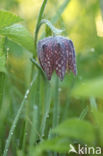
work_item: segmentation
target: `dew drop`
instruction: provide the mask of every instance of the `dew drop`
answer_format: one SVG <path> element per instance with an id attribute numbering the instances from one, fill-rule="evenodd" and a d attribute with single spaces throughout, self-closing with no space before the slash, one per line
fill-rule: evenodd
<path id="1" fill-rule="evenodd" d="M 49 118 L 49 115 L 48 115 L 45 117 Z"/>
<path id="2" fill-rule="evenodd" d="M 25 95 L 25 100 L 27 97 L 27 95 Z"/>
<path id="3" fill-rule="evenodd" d="M 44 134 L 41 136 L 44 137 Z"/>
<path id="4" fill-rule="evenodd" d="M 36 109 L 37 111 L 38 107 L 36 105 L 33 107 L 35 111 Z"/>
<path id="5" fill-rule="evenodd" d="M 8 152 L 8 149 L 7 149 L 4 151 Z"/>
<path id="6" fill-rule="evenodd" d="M 29 93 L 29 88 L 26 92 L 27 96 Z"/>
<path id="7" fill-rule="evenodd" d="M 58 90 L 60 93 L 62 89 L 60 88 L 58 88 Z"/>
<path id="8" fill-rule="evenodd" d="M 27 134 L 29 133 L 25 132 L 25 136 L 29 135 Z"/>
<path id="9" fill-rule="evenodd" d="M 91 52 L 95 52 L 95 48 L 91 48 L 90 50 Z"/>
<path id="10" fill-rule="evenodd" d="M 7 47 L 7 52 L 11 49 Z"/>

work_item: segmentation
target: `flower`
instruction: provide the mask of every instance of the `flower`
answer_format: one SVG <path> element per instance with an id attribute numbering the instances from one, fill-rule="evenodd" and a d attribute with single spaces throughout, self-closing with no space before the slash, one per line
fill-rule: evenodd
<path id="1" fill-rule="evenodd" d="M 63 80 L 66 70 L 71 71 L 76 75 L 77 73 L 75 57 L 75 52 L 74 48 L 73 43 L 72 41 L 64 37 L 60 36 L 55 36 L 51 37 L 48 37 L 44 39 L 39 41 L 38 44 L 38 57 L 42 68 L 45 73 L 46 73 L 48 80 L 50 80 L 53 72 L 55 69 L 56 73 L 61 80 Z"/>

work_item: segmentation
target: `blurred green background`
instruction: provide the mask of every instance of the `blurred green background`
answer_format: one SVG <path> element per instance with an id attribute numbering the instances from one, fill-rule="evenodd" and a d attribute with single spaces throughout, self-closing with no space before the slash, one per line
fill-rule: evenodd
<path id="1" fill-rule="evenodd" d="M 67 118 L 75 117 L 79 117 L 84 109 L 87 113 L 86 118 L 92 122 L 91 112 L 92 102 L 96 104 L 97 109 L 103 112 L 103 13 L 103 2 L 98 0 L 72 0 L 68 1 L 64 0 L 49 0 L 45 10 L 44 18 L 49 19 L 57 28 L 64 29 L 63 35 L 73 40 L 76 52 L 76 58 L 78 74 L 75 78 L 72 73 L 66 73 L 64 80 L 60 84 L 59 93 L 60 91 L 60 102 L 61 110 L 60 119 L 61 121 Z M 19 45 L 13 41 L 7 39 L 6 41 L 5 48 L 7 52 L 7 64 L 6 66 L 9 74 L 5 85 L 6 91 L 5 97 L 3 99 L 3 103 L 0 107 L 0 116 L 1 118 L 0 133 L 3 142 L 5 143 L 4 137 L 6 138 L 11 125 L 16 114 L 26 89 L 30 83 L 31 77 L 31 70 L 32 64 L 30 60 L 32 54 L 24 48 Z M 37 20 L 38 13 L 43 0 L 0 0 L 0 9 L 8 10 L 18 15 L 24 19 L 22 23 L 30 32 L 33 36 Z M 16 136 L 16 142 L 14 146 L 21 146 L 22 142 L 18 142 L 19 132 L 22 139 L 22 131 L 21 130 L 15 132 L 17 135 L 13 137 L 14 141 Z M 42 81 L 41 96 L 41 104 L 44 100 L 44 85 Z M 23 128 L 24 126 L 23 113 L 21 117 L 21 122 L 18 123 L 18 127 Z M 45 33 L 45 26 L 42 27 L 39 33 L 39 40 L 41 37 L 42 33 Z M 54 74 L 50 83 L 52 88 L 54 87 L 55 74 Z M 61 6 L 65 8 L 62 13 L 58 11 Z M 33 104 L 34 103 L 30 103 L 30 108 L 32 111 Z M 27 118 L 32 117 L 30 113 Z M 5 146 L 2 143 L 0 146 Z M 35 67 L 35 73 L 37 70 Z M 34 93 L 37 91 L 34 89 Z M 52 108 L 50 112 L 52 112 Z"/>

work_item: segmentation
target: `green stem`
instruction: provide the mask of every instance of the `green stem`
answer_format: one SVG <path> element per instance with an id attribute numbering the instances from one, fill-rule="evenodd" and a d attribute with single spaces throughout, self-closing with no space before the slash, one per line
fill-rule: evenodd
<path id="1" fill-rule="evenodd" d="M 36 61 L 35 59 L 31 58 L 32 63 L 36 66 L 39 71 L 44 79 L 45 80 L 47 81 L 47 79 L 45 75 L 45 74 L 40 66 Z"/>
<path id="2" fill-rule="evenodd" d="M 31 148 L 36 141 L 37 137 L 37 134 L 39 137 L 39 132 L 37 131 L 38 127 L 38 107 L 35 103 L 33 113 L 32 114 L 33 118 L 31 130 L 30 135 L 30 146 Z M 30 153 L 30 155 L 31 155 L 31 154 Z"/>
<path id="3" fill-rule="evenodd" d="M 0 73 L 0 109 L 2 104 L 4 91 L 5 79 L 5 75 L 6 77 L 5 73 L 1 72 Z"/>
<path id="4" fill-rule="evenodd" d="M 9 145 L 10 147 L 10 143 L 15 129 L 18 121 L 23 108 L 26 100 L 27 99 L 32 87 L 32 86 L 36 79 L 37 75 L 35 75 L 30 85 L 25 94 L 20 106 L 16 116 L 14 120 L 10 130 L 9 133 L 6 143 L 4 150 L 3 156 L 7 156 Z"/>
<path id="5" fill-rule="evenodd" d="M 58 125 L 59 119 L 59 80 L 57 76 L 56 77 L 55 84 L 54 97 L 54 101 L 53 114 L 53 123 L 52 127 L 54 128 Z M 57 156 L 57 153 L 56 152 L 52 153 L 55 155 L 53 156 Z"/>
<path id="6" fill-rule="evenodd" d="M 40 137 L 40 114 L 41 110 L 40 103 L 40 85 L 41 87 L 40 80 L 41 79 L 40 72 L 39 74 L 36 81 L 36 86 L 34 86 L 32 91 L 31 92 L 31 98 L 30 96 L 31 100 L 30 98 L 32 104 L 33 104 L 32 120 L 31 124 L 30 139 L 29 154 L 29 156 L 33 155 L 31 154 L 32 152 L 32 146 L 33 148 L 34 144 L 36 144 L 36 139 L 37 141 Z"/>
<path id="7" fill-rule="evenodd" d="M 38 27 L 43 16 L 44 11 L 48 0 L 43 0 L 43 1 L 39 14 L 37 22 L 35 31 L 34 36 L 34 43 L 36 49 L 37 39 L 38 31 Z M 35 56 L 35 55 L 34 54 L 34 56 Z"/>
<path id="8" fill-rule="evenodd" d="M 51 97 L 51 95 L 50 97 L 51 93 L 50 84 L 49 83 L 45 83 L 46 87 L 46 94 L 45 99 L 45 103 L 44 108 L 45 106 L 44 111 L 44 113 L 41 125 L 41 136 L 42 138 L 45 134 L 46 125 L 46 121 L 49 116 L 50 104 L 51 99 L 50 101 Z"/>
<path id="9" fill-rule="evenodd" d="M 55 86 L 54 99 L 54 103 L 53 116 L 53 128 L 57 126 L 58 125 L 59 113 L 59 80 L 57 76 L 56 77 Z"/>
<path id="10" fill-rule="evenodd" d="M 70 104 L 70 97 L 68 96 L 65 103 L 66 103 L 65 106 L 63 113 L 63 117 L 62 118 L 63 121 L 68 118 L 68 112 Z"/>
<path id="11" fill-rule="evenodd" d="M 6 67 L 5 69 L 6 62 L 6 57 L 4 48 L 5 42 L 5 37 L 1 37 L 0 35 L 0 60 L 2 63 L 1 64 L 2 66 L 0 68 L 0 107 L 1 107 L 3 99 L 4 89 L 6 74 L 5 75 Z"/>
<path id="12" fill-rule="evenodd" d="M 40 106 L 40 83 L 41 79 L 40 74 L 39 72 L 38 77 L 36 84 L 37 82 L 36 91 L 37 89 L 36 93 L 35 102 L 36 103 L 38 108 L 37 117 L 38 122 L 37 125 L 37 129 L 40 134 L 40 122 L 39 124 L 40 120 L 40 111 L 41 113 Z"/>
<path id="13" fill-rule="evenodd" d="M 25 106 L 25 110 L 26 108 L 25 113 L 25 122 L 24 133 L 25 131 L 23 138 L 23 140 L 22 151 L 25 152 L 25 148 L 27 136 L 28 124 L 27 116 L 28 118 L 29 114 L 29 110 L 30 112 L 29 108 L 29 104 L 27 100 L 25 103 L 26 103 Z"/>
<path id="14" fill-rule="evenodd" d="M 38 15 L 38 20 L 37 20 L 36 29 L 35 29 L 35 33 L 34 33 L 34 49 L 35 49 L 35 51 L 34 52 L 33 58 L 35 58 L 36 47 L 37 48 L 37 36 L 38 36 L 38 32 L 40 31 L 38 30 L 39 25 L 42 18 L 48 0 L 43 0 L 43 2 L 39 12 L 39 15 Z M 34 64 L 38 67 L 38 68 L 41 71 L 41 68 L 37 65 L 37 63 L 34 63 L 35 62 L 35 60 L 34 61 L 32 60 Z M 32 66 L 32 73 L 31 73 L 31 78 L 33 74 L 33 66 Z M 43 72 L 42 73 L 43 73 Z M 44 75 L 44 74 L 43 75 Z"/>
<path id="15" fill-rule="evenodd" d="M 57 28 L 53 26 L 51 22 L 45 19 L 42 19 L 39 24 L 37 30 L 37 35 L 40 28 L 43 24 L 46 24 L 51 31 L 52 31 L 54 36 L 57 34 L 59 34 L 63 32 L 65 30 L 57 29 Z"/>

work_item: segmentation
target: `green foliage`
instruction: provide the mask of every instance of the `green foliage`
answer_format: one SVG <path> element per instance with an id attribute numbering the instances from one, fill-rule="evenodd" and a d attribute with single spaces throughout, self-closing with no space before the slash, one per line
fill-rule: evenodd
<path id="1" fill-rule="evenodd" d="M 0 10 L 0 29 L 4 28 L 5 27 L 9 26 L 15 23 L 19 22 L 23 21 L 21 20 L 23 19 L 18 16 L 10 12 L 6 11 Z"/>
<path id="2" fill-rule="evenodd" d="M 4 44 L 5 40 L 2 36 L 0 39 L 0 72 L 6 72 L 5 63 L 6 65 L 6 54 L 4 52 Z"/>
<path id="3" fill-rule="evenodd" d="M 103 1 L 101 0 L 100 0 L 100 4 L 102 15 L 102 19 L 103 17 Z"/>
<path id="4" fill-rule="evenodd" d="M 69 149 L 68 145 L 70 144 L 70 140 L 66 138 L 62 137 L 64 138 L 60 137 L 58 137 L 56 138 L 44 141 L 33 150 L 32 151 L 32 156 L 35 154 L 37 155 L 35 156 L 42 156 L 43 154 L 43 152 L 47 151 L 51 151 L 63 153 L 68 153 Z"/>
<path id="5" fill-rule="evenodd" d="M 18 16 L 17 16 L 14 14 L 10 12 L 0 10 L 0 34 L 5 36 L 9 38 L 19 44 L 25 48 L 29 51 L 34 52 L 34 45 L 32 36 L 30 34 L 24 26 L 19 24 L 14 24 L 22 21 L 22 19 Z"/>
<path id="6" fill-rule="evenodd" d="M 32 37 L 25 27 L 20 24 L 15 24 L 13 25 L 12 25 L 8 27 L 6 27 L 0 30 L 0 34 L 6 36 L 20 45 L 21 45 L 28 50 L 32 52 L 34 52 L 34 48 L 33 39 Z"/>
<path id="7" fill-rule="evenodd" d="M 2 102 L 3 97 L 4 85 L 5 80 L 6 66 L 5 68 L 6 60 L 6 56 L 4 52 L 4 47 L 5 39 L 1 37 L 0 40 L 0 107 Z"/>
<path id="8" fill-rule="evenodd" d="M 1 53 L 0 60 L 0 72 L 5 72 L 6 70 L 5 65 L 6 57 L 5 59 L 5 54 L 2 55 Z"/>
<path id="9" fill-rule="evenodd" d="M 66 121 L 65 121 L 54 129 L 53 132 L 58 134 L 59 135 L 66 137 L 73 138 L 77 139 L 75 140 L 80 140 L 84 142 L 84 143 L 88 143 L 93 144 L 95 140 L 94 131 L 93 127 L 89 122 L 80 120 L 78 119 L 70 119 Z"/>
<path id="10" fill-rule="evenodd" d="M 63 4 L 58 8 L 56 14 L 51 20 L 53 23 L 56 23 L 59 19 L 62 14 L 70 1 L 71 0 L 64 0 Z"/>
<path id="11" fill-rule="evenodd" d="M 0 73 L 0 107 L 2 102 L 3 97 L 4 85 L 5 78 L 5 74 L 1 72 Z"/>
<path id="12" fill-rule="evenodd" d="M 26 9 L 23 8 L 23 1 L 18 1 L 19 8 L 15 4 L 15 8 L 10 5 L 13 0 L 10 0 L 9 6 L 7 6 L 9 2 L 1 0 L 0 4 L 6 8 L 10 8 L 25 19 L 26 26 L 18 23 L 23 21 L 22 18 L 8 11 L 0 10 L 0 155 L 7 156 L 9 153 L 14 156 L 47 156 L 53 155 L 57 156 L 67 156 L 70 148 L 69 145 L 71 144 L 76 148 L 78 144 L 90 146 L 103 146 L 103 126 L 102 122 L 103 116 L 103 55 L 103 44 L 102 23 L 101 19 L 103 10 L 103 6 L 102 1 L 94 0 L 89 1 L 75 0 L 66 0 L 56 1 L 58 0 L 49 1 L 46 8 L 47 0 L 44 0 L 40 8 L 39 0 L 35 2 L 34 10 L 39 9 L 35 7 L 39 6 L 40 9 L 38 19 L 37 17 L 36 10 L 30 19 L 29 16 L 29 10 L 27 6 L 29 2 L 25 3 Z M 77 63 L 78 75 L 74 78 L 72 74 L 66 74 L 64 81 L 59 82 L 54 73 L 51 81 L 48 82 L 42 69 L 37 60 L 32 57 L 32 52 L 36 57 L 37 36 L 38 39 L 55 34 L 59 34 L 62 32 L 63 35 L 72 39 L 74 43 L 77 53 L 76 57 L 77 59 Z M 42 24 L 46 24 L 46 32 L 45 34 L 44 29 L 40 27 Z M 34 39 L 29 32 L 29 30 L 33 32 L 32 28 L 34 28 Z M 34 78 L 32 83 L 30 83 L 32 78 Z M 65 31 L 61 31 L 61 27 Z M 22 13 L 25 9 L 25 14 Z M 44 13 L 45 9 L 48 11 Z M 33 25 L 37 22 L 36 26 Z"/>
<path id="13" fill-rule="evenodd" d="M 103 113 L 98 111 L 94 111 L 93 113 L 95 125 L 97 130 L 97 135 L 99 136 L 97 136 L 99 144 L 102 146 L 103 146 L 103 122 L 102 121 L 103 117 Z"/>
<path id="14" fill-rule="evenodd" d="M 103 86 L 102 88 L 103 84 L 103 78 L 101 78 L 103 77 L 99 78 L 92 80 L 94 79 L 86 81 L 79 84 L 73 88 L 72 93 L 73 96 L 86 97 L 94 96 L 95 97 L 103 98 Z"/>
<path id="15" fill-rule="evenodd" d="M 10 130 L 8 138 L 5 145 L 3 156 L 6 156 L 7 154 L 11 139 L 15 129 L 20 116 L 24 105 L 29 93 L 30 93 L 31 88 L 36 79 L 36 76 L 35 76 L 32 81 L 31 84 L 25 93 L 24 97 L 20 105 L 20 107 L 18 111 L 14 121 Z"/>

